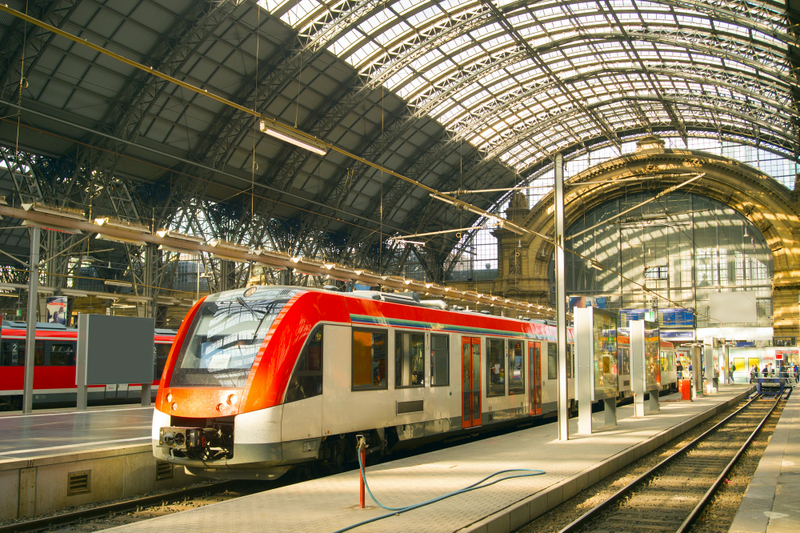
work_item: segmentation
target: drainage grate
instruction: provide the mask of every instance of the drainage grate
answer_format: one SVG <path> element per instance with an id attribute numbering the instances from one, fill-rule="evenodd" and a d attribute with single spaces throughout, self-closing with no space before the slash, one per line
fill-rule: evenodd
<path id="1" fill-rule="evenodd" d="M 156 481 L 171 479 L 174 477 L 174 469 L 171 463 L 160 461 L 156 461 Z"/>
<path id="2" fill-rule="evenodd" d="M 89 493 L 91 492 L 91 471 L 84 471 L 80 472 L 68 473 L 68 496 Z"/>

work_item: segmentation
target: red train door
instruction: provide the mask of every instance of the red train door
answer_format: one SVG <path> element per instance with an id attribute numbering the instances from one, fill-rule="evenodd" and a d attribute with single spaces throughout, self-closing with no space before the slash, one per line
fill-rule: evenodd
<path id="1" fill-rule="evenodd" d="M 529 366 L 529 380 L 530 386 L 529 395 L 530 399 L 529 414 L 536 415 L 542 413 L 542 398 L 541 375 L 541 344 L 537 342 L 528 342 Z"/>
<path id="2" fill-rule="evenodd" d="M 480 338 L 462 337 L 462 427 L 467 428 L 481 425 L 481 395 L 480 372 Z"/>

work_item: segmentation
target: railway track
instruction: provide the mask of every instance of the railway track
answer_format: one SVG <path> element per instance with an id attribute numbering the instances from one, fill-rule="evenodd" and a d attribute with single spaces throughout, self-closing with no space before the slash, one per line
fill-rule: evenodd
<path id="1" fill-rule="evenodd" d="M 697 438 L 614 494 L 608 499 L 562 529 L 560 533 L 591 532 L 619 532 L 687 531 L 727 476 L 730 470 L 746 450 L 750 443 L 782 399 L 778 398 L 774 402 L 756 397 Z"/>
<path id="2" fill-rule="evenodd" d="M 70 532 L 94 531 L 173 513 L 247 495 L 268 488 L 261 482 L 256 484 L 234 481 L 226 481 L 206 484 L 149 496 L 79 509 L 70 512 L 40 517 L 30 520 L 13 522 L 0 526 L 0 533 L 20 533 L 57 531 L 66 526 Z"/>

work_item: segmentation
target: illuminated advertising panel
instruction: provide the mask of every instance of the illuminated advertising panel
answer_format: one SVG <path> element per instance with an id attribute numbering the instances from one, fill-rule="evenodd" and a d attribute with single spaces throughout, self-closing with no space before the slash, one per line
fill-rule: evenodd
<path id="1" fill-rule="evenodd" d="M 619 371 L 618 366 L 617 329 L 617 313 L 604 312 L 594 308 L 593 317 L 593 363 L 594 367 L 593 400 L 612 398 L 618 396 L 618 379 Z"/>
<path id="2" fill-rule="evenodd" d="M 660 339 L 658 323 L 654 322 L 645 322 L 645 370 L 646 390 L 653 390 L 659 388 L 661 382 L 660 363 L 659 352 L 660 354 Z"/>

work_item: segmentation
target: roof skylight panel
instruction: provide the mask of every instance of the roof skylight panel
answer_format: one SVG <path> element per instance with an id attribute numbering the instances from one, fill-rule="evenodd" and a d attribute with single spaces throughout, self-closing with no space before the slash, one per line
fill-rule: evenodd
<path id="1" fill-rule="evenodd" d="M 342 56 L 356 43 L 364 37 L 363 33 L 358 28 L 354 28 L 338 38 L 330 45 L 330 49 L 338 56 Z"/>
<path id="2" fill-rule="evenodd" d="M 709 19 L 700 17 L 677 14 L 676 17 L 678 23 L 685 27 L 690 27 L 701 28 L 707 30 L 712 30 L 712 25 Z"/>
<path id="3" fill-rule="evenodd" d="M 386 10 L 382 10 L 363 21 L 358 27 L 366 34 L 370 34 L 377 33 L 379 29 L 385 26 L 388 22 L 392 22 L 395 20 L 392 15 L 392 13 Z"/>
<path id="4" fill-rule="evenodd" d="M 433 23 L 438 19 L 446 17 L 447 15 L 438 5 L 434 5 L 412 15 L 407 18 L 409 24 L 414 27 L 425 27 Z"/>
<path id="5" fill-rule="evenodd" d="M 361 68 L 361 63 L 371 55 L 379 50 L 379 47 L 371 40 L 366 40 L 347 57 L 346 61 L 357 68 Z"/>
<path id="6" fill-rule="evenodd" d="M 417 8 L 419 4 L 419 0 L 398 0 L 391 5 L 391 6 L 396 12 L 402 14 L 406 14 L 407 12 Z"/>
<path id="7" fill-rule="evenodd" d="M 413 71 L 407 67 L 403 67 L 386 81 L 385 86 L 390 90 L 394 90 L 414 75 Z"/>
<path id="8" fill-rule="evenodd" d="M 440 45 L 441 50 L 446 53 L 450 53 L 460 49 L 472 43 L 472 40 L 465 35 L 459 35 L 452 39 L 449 39 Z M 466 52 L 466 50 L 462 50 L 456 54 L 456 58 L 461 58 Z"/>
<path id="9" fill-rule="evenodd" d="M 411 68 L 420 71 L 425 71 L 426 67 L 432 64 L 437 63 L 445 57 L 438 49 L 432 49 L 423 55 L 418 57 L 410 63 Z M 451 62 L 447 59 L 447 63 L 453 66 Z"/>
<path id="10" fill-rule="evenodd" d="M 318 0 L 300 0 L 280 18 L 281 20 L 292 27 L 296 27 L 305 21 L 306 17 L 322 5 Z"/>
<path id="11" fill-rule="evenodd" d="M 273 13 L 288 3 L 293 0 L 258 0 L 257 5 L 258 5 L 266 10 L 271 13 Z"/>

